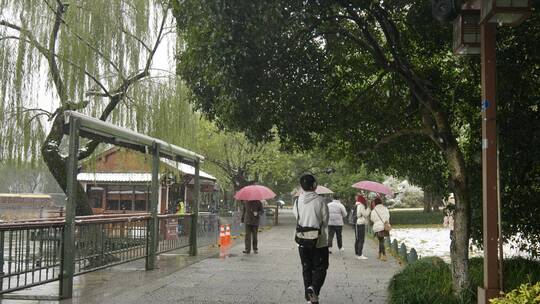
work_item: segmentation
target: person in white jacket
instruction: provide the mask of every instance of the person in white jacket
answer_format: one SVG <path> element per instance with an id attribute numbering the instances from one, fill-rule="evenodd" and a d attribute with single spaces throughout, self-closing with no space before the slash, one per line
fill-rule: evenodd
<path id="1" fill-rule="evenodd" d="M 390 214 L 388 208 L 384 206 L 380 197 L 376 197 L 373 202 L 375 206 L 372 210 L 370 217 L 373 223 L 373 230 L 375 235 L 378 239 L 379 243 L 379 259 L 386 261 L 386 257 L 384 243 L 384 223 L 389 222 L 390 218 Z"/>
<path id="2" fill-rule="evenodd" d="M 334 198 L 328 205 L 329 214 L 328 233 L 329 231 L 328 244 L 329 248 L 332 248 L 334 234 L 336 235 L 338 248 L 341 251 L 343 251 L 342 236 L 342 231 L 344 222 L 343 218 L 347 216 L 347 212 L 346 209 L 340 201 L 339 202 L 338 196 L 334 196 Z M 331 253 L 330 249 L 328 253 Z"/>
<path id="3" fill-rule="evenodd" d="M 301 186 L 304 191 L 300 196 L 293 207 L 293 213 L 299 226 L 315 228 L 320 228 L 320 233 L 315 248 L 307 248 L 299 246 L 299 253 L 302 266 L 302 270 L 305 290 L 305 297 L 308 302 L 314 304 L 318 303 L 318 297 L 321 289 L 324 283 L 329 265 L 329 257 L 327 231 L 328 227 L 329 217 L 328 207 L 323 198 L 314 192 L 317 186 L 317 183 L 313 175 L 307 174 L 301 177 L 300 182 Z"/>
<path id="4" fill-rule="evenodd" d="M 367 206 L 367 200 L 362 195 L 358 195 L 356 199 L 356 211 L 357 219 L 355 225 L 355 252 L 357 259 L 364 260 L 368 258 L 363 255 L 363 248 L 365 237 L 366 225 L 368 222 L 368 218 L 370 214 L 370 210 Z"/>

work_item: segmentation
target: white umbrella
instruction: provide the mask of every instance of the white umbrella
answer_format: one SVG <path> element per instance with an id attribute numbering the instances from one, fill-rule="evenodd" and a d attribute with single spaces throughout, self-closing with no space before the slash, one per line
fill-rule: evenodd
<path id="1" fill-rule="evenodd" d="M 315 191 L 318 194 L 330 194 L 334 193 L 333 191 L 328 188 L 324 186 L 318 185 Z M 296 187 L 291 193 L 292 196 L 298 196 L 304 192 L 300 187 Z"/>

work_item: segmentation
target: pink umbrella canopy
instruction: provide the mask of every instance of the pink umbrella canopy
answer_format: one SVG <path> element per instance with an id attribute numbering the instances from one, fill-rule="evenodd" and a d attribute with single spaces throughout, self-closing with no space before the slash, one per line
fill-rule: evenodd
<path id="1" fill-rule="evenodd" d="M 274 198 L 276 195 L 272 190 L 264 186 L 258 185 L 252 185 L 241 188 L 235 195 L 235 199 L 240 200 L 248 201 L 253 200 L 264 200 Z"/>
<path id="2" fill-rule="evenodd" d="M 374 192 L 387 195 L 389 196 L 393 196 L 393 193 L 391 189 L 387 186 L 383 184 L 377 182 L 369 181 L 361 181 L 352 185 L 353 188 Z"/>

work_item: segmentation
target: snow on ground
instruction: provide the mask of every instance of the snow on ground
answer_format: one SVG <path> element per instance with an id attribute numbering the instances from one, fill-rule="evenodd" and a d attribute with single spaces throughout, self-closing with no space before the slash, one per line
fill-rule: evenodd
<path id="1" fill-rule="evenodd" d="M 419 257 L 437 256 L 448 262 L 450 261 L 450 243 L 449 230 L 444 228 L 393 228 L 390 235 L 392 242 L 395 238 L 399 244 L 404 243 L 408 249 L 413 248 L 417 251 Z M 530 253 L 521 251 L 515 248 L 512 248 L 512 244 L 504 244 L 504 254 L 505 258 L 517 256 L 521 256 L 530 258 Z M 475 246 L 471 246 L 470 256 L 482 256 L 483 252 Z"/>

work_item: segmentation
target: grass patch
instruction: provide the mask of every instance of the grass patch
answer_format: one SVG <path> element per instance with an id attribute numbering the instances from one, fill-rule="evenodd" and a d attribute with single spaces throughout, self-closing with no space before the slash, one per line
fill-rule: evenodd
<path id="1" fill-rule="evenodd" d="M 390 212 L 390 221 L 393 226 L 429 226 L 433 227 L 433 225 L 441 226 L 443 222 L 444 214 L 440 211 L 425 213 L 421 210 L 409 210 L 391 209 Z"/>
<path id="2" fill-rule="evenodd" d="M 428 257 L 420 259 L 416 262 L 409 264 L 400 272 L 394 276 L 389 286 L 390 296 L 389 303 L 394 304 L 426 304 L 436 303 L 445 304 L 476 303 L 477 295 L 477 286 L 483 285 L 483 258 L 472 258 L 469 263 L 471 287 L 466 295 L 464 299 L 458 300 L 453 294 L 452 288 L 450 267 L 442 259 L 435 257 Z M 509 292 L 517 288 L 522 284 L 527 283 L 534 283 L 540 281 L 540 262 L 519 258 L 513 258 L 504 261 L 504 291 Z"/>

